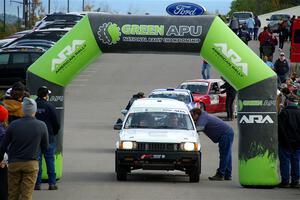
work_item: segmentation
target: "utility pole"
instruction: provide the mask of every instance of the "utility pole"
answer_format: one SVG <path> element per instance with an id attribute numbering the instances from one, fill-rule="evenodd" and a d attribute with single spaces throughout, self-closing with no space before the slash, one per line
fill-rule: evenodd
<path id="1" fill-rule="evenodd" d="M 48 14 L 50 14 L 50 0 L 48 0 Z"/>
<path id="2" fill-rule="evenodd" d="M 28 0 L 23 0 L 23 16 L 24 20 L 25 30 L 28 26 Z"/>
<path id="3" fill-rule="evenodd" d="M 82 1 L 82 11 L 84 11 L 85 5 L 85 1 L 83 0 Z"/>
<path id="4" fill-rule="evenodd" d="M 4 0 L 4 11 L 3 24 L 3 32 L 6 32 L 6 0 Z"/>
<path id="5" fill-rule="evenodd" d="M 69 0 L 67 0 L 67 13 L 69 13 L 70 12 L 69 7 Z"/>
<path id="6" fill-rule="evenodd" d="M 18 21 L 17 25 L 18 23 L 17 27 L 18 25 L 18 31 L 20 28 L 20 23 L 19 10 L 19 4 L 17 7 L 17 11 Z"/>

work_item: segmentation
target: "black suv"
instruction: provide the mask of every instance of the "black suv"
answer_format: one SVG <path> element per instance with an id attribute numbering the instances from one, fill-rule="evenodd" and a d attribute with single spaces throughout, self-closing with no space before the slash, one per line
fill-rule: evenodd
<path id="1" fill-rule="evenodd" d="M 26 72 L 29 66 L 42 55 L 45 51 L 44 49 L 40 48 L 24 46 L 18 46 L 20 47 L 6 48 L 0 49 L 0 85 L 3 86 L 10 86 L 14 83 L 18 81 L 20 81 L 25 82 L 26 76 Z"/>

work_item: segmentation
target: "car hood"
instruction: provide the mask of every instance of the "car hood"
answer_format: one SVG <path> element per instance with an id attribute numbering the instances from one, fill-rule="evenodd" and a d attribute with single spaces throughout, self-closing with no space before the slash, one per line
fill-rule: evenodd
<path id="1" fill-rule="evenodd" d="M 198 135 L 196 131 L 192 130 L 184 130 L 164 129 L 165 130 L 159 129 L 123 129 L 120 133 L 120 140 L 124 141 L 125 140 L 140 142 L 150 142 L 171 143 L 192 142 L 198 142 Z"/>

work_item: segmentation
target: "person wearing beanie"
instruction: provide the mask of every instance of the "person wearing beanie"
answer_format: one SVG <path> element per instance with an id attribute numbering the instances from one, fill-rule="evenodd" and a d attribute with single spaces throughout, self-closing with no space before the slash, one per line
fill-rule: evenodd
<path id="1" fill-rule="evenodd" d="M 0 199 L 3 200 L 7 200 L 8 194 L 7 175 L 7 162 L 5 158 L 2 162 L 0 159 Z M 8 113 L 7 109 L 3 106 L 0 105 L 0 145 L 5 135 L 5 130 L 7 126 Z"/>
<path id="2" fill-rule="evenodd" d="M 282 109 L 278 116 L 278 130 L 279 154 L 280 168 L 281 182 L 277 187 L 286 188 L 300 188 L 299 181 L 300 171 L 299 167 L 300 153 L 300 132 L 299 134 L 300 126 L 300 111 L 298 105 L 298 97 L 291 94 L 287 97 L 287 106 Z"/>
<path id="3" fill-rule="evenodd" d="M 46 152 L 49 144 L 48 141 L 48 131 L 45 123 L 35 118 L 35 115 L 37 108 L 36 102 L 32 99 L 25 97 L 23 100 L 23 104 L 22 109 L 24 113 L 24 117 L 13 121 L 7 128 L 6 133 L 0 146 L 0 160 L 3 160 L 4 153 L 8 153 L 8 199 L 14 199 L 31 200 L 38 172 L 38 155 L 39 151 Z"/>
<path id="4" fill-rule="evenodd" d="M 49 190 L 57 190 L 58 188 L 56 184 L 55 162 L 56 142 L 56 137 L 54 137 L 58 134 L 60 127 L 60 126 L 56 111 L 54 106 L 49 102 L 48 103 L 49 95 L 52 92 L 45 86 L 43 86 L 38 89 L 37 94 L 38 98 L 36 99 L 37 105 L 37 109 L 36 118 L 42 121 L 47 125 L 49 140 L 49 147 L 45 153 L 43 155 L 40 151 L 39 156 L 39 171 L 38 176 L 35 187 L 35 190 L 39 190 L 41 189 L 42 179 L 42 155 L 44 156 L 47 168 Z"/>

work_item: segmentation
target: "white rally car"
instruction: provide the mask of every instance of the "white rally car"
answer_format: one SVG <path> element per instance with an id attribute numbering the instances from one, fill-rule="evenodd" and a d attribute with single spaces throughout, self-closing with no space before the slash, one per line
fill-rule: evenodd
<path id="1" fill-rule="evenodd" d="M 136 169 L 153 170 L 178 170 L 186 172 L 189 176 L 190 182 L 198 182 L 201 170 L 201 147 L 200 140 L 191 116 L 187 107 L 183 102 L 171 99 L 147 98 L 135 100 L 128 112 L 123 123 L 122 127 L 120 127 L 119 138 L 116 143 L 115 160 L 115 168 L 118 180 L 127 180 L 127 174 Z"/>

